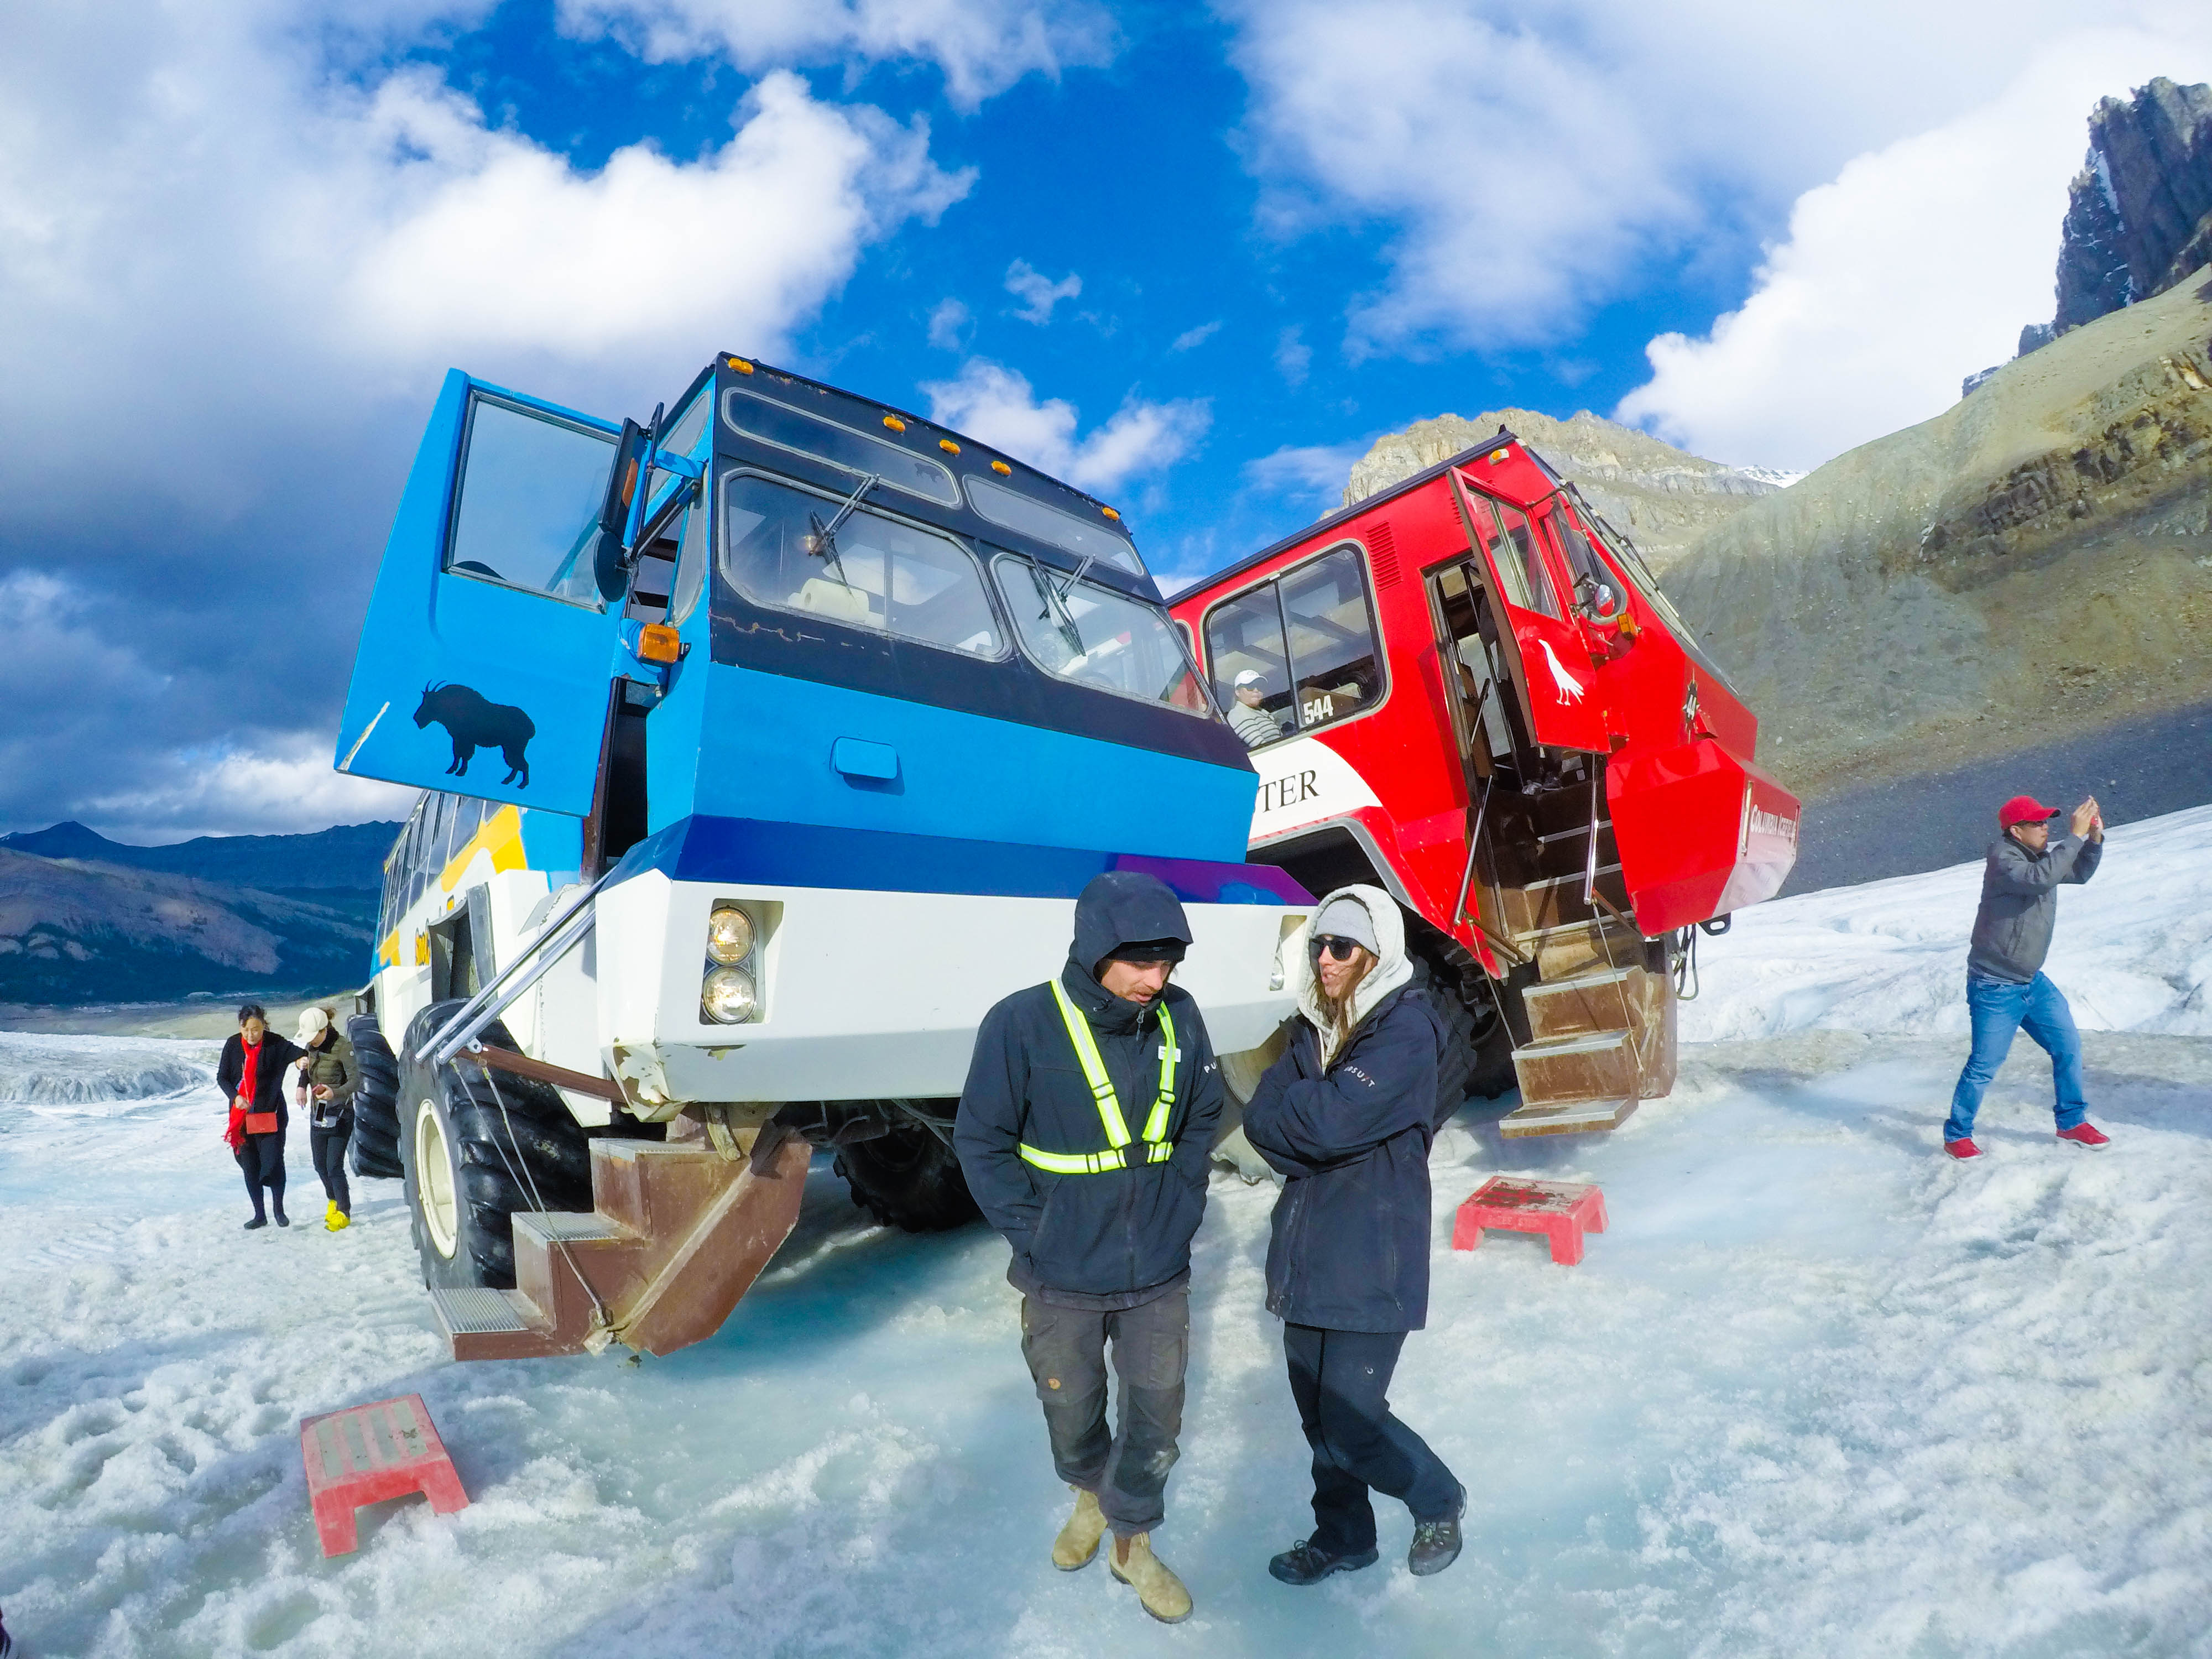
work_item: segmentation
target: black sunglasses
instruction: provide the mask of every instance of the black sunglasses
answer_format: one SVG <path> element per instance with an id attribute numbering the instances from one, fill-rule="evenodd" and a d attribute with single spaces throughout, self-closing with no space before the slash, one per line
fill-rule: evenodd
<path id="1" fill-rule="evenodd" d="M 1316 956 L 1325 955 L 1336 962 L 1350 961 L 1355 951 L 1363 948 L 1354 940 L 1335 936 L 1316 936 L 1313 941 L 1313 947 Z"/>

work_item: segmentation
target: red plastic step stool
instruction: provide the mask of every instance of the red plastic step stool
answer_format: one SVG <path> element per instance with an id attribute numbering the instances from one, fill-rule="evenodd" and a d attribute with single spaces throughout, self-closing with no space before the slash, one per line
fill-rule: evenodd
<path id="1" fill-rule="evenodd" d="M 1577 1265 L 1583 1258 L 1584 1232 L 1602 1233 L 1607 1228 L 1607 1214 L 1601 1188 L 1594 1184 L 1535 1181 L 1500 1176 L 1487 1180 L 1457 1210 L 1453 1238 L 1454 1249 L 1470 1251 L 1479 1245 L 1483 1228 L 1493 1228 L 1548 1235 L 1553 1261 L 1559 1265 Z"/>
<path id="2" fill-rule="evenodd" d="M 325 1558 L 353 1552 L 357 1547 L 356 1510 L 361 1505 L 419 1492 L 427 1497 L 434 1513 L 450 1514 L 466 1507 L 470 1502 L 420 1395 L 412 1394 L 302 1419 L 301 1428 L 302 1455 L 316 1527 Z"/>

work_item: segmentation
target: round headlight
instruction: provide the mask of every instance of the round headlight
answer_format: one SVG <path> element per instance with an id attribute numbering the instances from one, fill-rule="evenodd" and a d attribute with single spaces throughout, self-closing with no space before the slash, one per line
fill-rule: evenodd
<path id="1" fill-rule="evenodd" d="M 717 963 L 733 965 L 742 963 L 750 953 L 754 941 L 753 923 L 745 911 L 734 906 L 726 905 L 715 908 L 711 914 L 706 954 Z"/>
<path id="2" fill-rule="evenodd" d="M 740 1024 L 750 1018 L 757 1006 L 756 987 L 750 975 L 740 968 L 724 966 L 711 969 L 703 979 L 701 1000 L 702 1012 L 707 1019 L 721 1024 Z"/>

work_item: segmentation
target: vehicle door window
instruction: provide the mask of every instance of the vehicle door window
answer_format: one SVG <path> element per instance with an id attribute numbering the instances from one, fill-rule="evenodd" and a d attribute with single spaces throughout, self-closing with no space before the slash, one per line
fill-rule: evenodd
<path id="1" fill-rule="evenodd" d="M 1002 553 L 994 560 L 993 569 L 1025 652 L 1044 670 L 1063 679 L 1147 702 L 1164 703 L 1207 719 L 1213 712 L 1192 667 L 1182 638 L 1163 610 L 1095 584 L 1077 580 L 1022 556 Z"/>
<path id="2" fill-rule="evenodd" d="M 1475 531 L 1492 551 L 1509 604 L 1557 619 L 1563 619 L 1563 612 L 1548 577 L 1535 535 L 1527 518 L 1511 505 L 1469 492 L 1468 496 Z"/>
<path id="3" fill-rule="evenodd" d="M 617 441 L 615 435 L 477 393 L 471 399 L 446 566 L 451 573 L 533 592 L 596 609 L 600 604 L 592 559 Z"/>
<path id="4" fill-rule="evenodd" d="M 975 558 L 955 540 L 859 506 L 823 540 L 843 502 L 755 474 L 738 473 L 725 482 L 722 498 L 721 569 L 731 582 L 755 604 L 988 658 L 1004 655 L 1004 641 Z"/>
<path id="5" fill-rule="evenodd" d="M 1208 661 L 1217 701 L 1226 712 L 1231 724 L 1249 748 L 1257 748 L 1291 734 L 1296 728 L 1289 661 L 1276 583 L 1271 582 L 1214 606 L 1204 617 Z"/>
<path id="6" fill-rule="evenodd" d="M 1358 714 L 1378 702 L 1382 688 L 1380 660 L 1367 594 L 1364 566 L 1356 548 L 1346 545 L 1283 575 L 1279 586 L 1300 729 L 1308 730 Z"/>
<path id="7" fill-rule="evenodd" d="M 1592 583 L 1607 583 L 1607 576 L 1582 531 L 1557 509 L 1546 516 L 1545 524 L 1553 532 L 1565 562 L 1578 587 L 1585 579 Z"/>
<path id="8" fill-rule="evenodd" d="M 1497 640 L 1497 623 L 1490 610 L 1486 586 L 1470 565 L 1450 566 L 1433 579 L 1445 637 L 1449 642 L 1447 668 L 1479 773 L 1487 775 L 1490 761 L 1511 757 L 1515 748 L 1511 684 Z"/>

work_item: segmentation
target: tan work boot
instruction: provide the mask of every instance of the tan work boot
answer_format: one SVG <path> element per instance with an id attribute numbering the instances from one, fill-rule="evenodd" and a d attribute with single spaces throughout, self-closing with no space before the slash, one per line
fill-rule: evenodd
<path id="1" fill-rule="evenodd" d="M 1148 1533 L 1128 1537 L 1116 1537 L 1109 1565 L 1114 1577 L 1135 1589 L 1145 1610 L 1156 1620 L 1164 1623 L 1177 1623 L 1188 1618 L 1193 1611 L 1193 1600 L 1179 1577 L 1152 1553 Z"/>
<path id="2" fill-rule="evenodd" d="M 1094 1494 L 1086 1489 L 1074 1488 L 1078 1494 L 1073 1511 L 1056 1537 L 1052 1552 L 1053 1565 L 1062 1571 L 1073 1571 L 1087 1566 L 1096 1556 L 1107 1523 Z"/>

